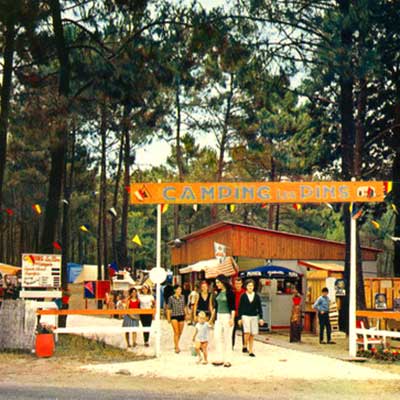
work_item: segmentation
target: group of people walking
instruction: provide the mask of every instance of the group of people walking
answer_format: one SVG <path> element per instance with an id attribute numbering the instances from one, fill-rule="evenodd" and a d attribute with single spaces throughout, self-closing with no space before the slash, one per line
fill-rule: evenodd
<path id="1" fill-rule="evenodd" d="M 209 328 L 214 325 L 214 335 L 216 346 L 216 356 L 213 365 L 218 366 L 230 367 L 233 349 L 235 344 L 236 331 L 239 327 L 243 331 L 242 340 L 242 352 L 248 353 L 251 357 L 255 357 L 253 344 L 255 335 L 258 334 L 258 326 L 263 325 L 261 299 L 255 291 L 255 284 L 253 280 L 246 281 L 244 289 L 242 278 L 236 278 L 234 288 L 231 287 L 230 280 L 222 274 L 215 279 L 216 295 L 210 294 L 208 283 L 204 280 L 200 285 L 200 292 L 192 304 L 189 300 L 190 310 L 182 292 L 181 285 L 175 285 L 173 295 L 169 297 L 167 304 L 167 320 L 171 324 L 174 335 L 174 345 L 176 354 L 180 352 L 179 342 L 184 328 L 184 320 L 195 321 L 195 332 L 193 336 L 194 348 L 199 362 L 208 363 L 208 352 Z"/>
<path id="2" fill-rule="evenodd" d="M 254 337 L 259 333 L 259 329 L 264 323 L 260 296 L 255 291 L 256 286 L 254 280 L 250 279 L 245 282 L 239 277 L 235 278 L 233 289 L 229 279 L 223 275 L 219 275 L 215 280 L 215 290 L 212 294 L 206 281 L 201 282 L 199 292 L 193 291 L 185 298 L 181 285 L 174 285 L 172 294 L 166 300 L 166 318 L 172 328 L 175 353 L 180 353 L 180 341 L 186 321 L 194 325 L 193 344 L 193 349 L 198 358 L 199 363 L 208 364 L 208 354 L 209 330 L 213 325 L 216 352 L 213 365 L 218 366 L 231 367 L 232 355 L 235 345 L 236 333 L 239 328 L 242 332 L 242 352 L 247 354 L 251 357 L 255 357 L 254 346 Z M 329 303 L 328 290 L 324 288 L 321 295 L 312 307 L 317 310 L 320 326 L 320 344 L 331 343 L 331 329 L 329 319 Z M 301 294 L 293 287 L 292 292 L 292 310 L 290 322 L 290 342 L 301 342 L 302 325 Z M 148 285 L 144 285 L 139 293 L 135 288 L 130 289 L 126 302 L 126 308 L 134 308 L 149 309 L 154 308 L 155 300 Z M 123 320 L 123 327 L 138 327 L 140 319 L 143 327 L 151 327 L 152 314 L 143 315 L 127 314 Z M 130 341 L 130 334 L 126 333 L 127 348 L 136 346 L 137 334 L 132 332 Z M 149 332 L 143 332 L 145 346 L 149 346 Z M 327 342 L 322 341 L 325 328 L 327 332 Z"/>

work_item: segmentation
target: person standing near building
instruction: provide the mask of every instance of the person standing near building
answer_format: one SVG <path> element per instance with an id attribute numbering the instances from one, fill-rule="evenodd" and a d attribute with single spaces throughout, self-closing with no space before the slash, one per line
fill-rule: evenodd
<path id="1" fill-rule="evenodd" d="M 195 320 L 197 323 L 197 317 L 200 312 L 204 312 L 206 316 L 207 321 L 213 321 L 213 315 L 214 311 L 213 302 L 213 297 L 209 290 L 208 284 L 205 280 L 200 283 L 200 292 L 197 301 L 194 305 Z"/>
<path id="2" fill-rule="evenodd" d="M 175 353 L 180 353 L 179 343 L 184 327 L 185 319 L 188 313 L 184 297 L 182 294 L 182 287 L 179 285 L 174 285 L 174 295 L 169 297 L 167 311 L 167 317 L 168 321 L 172 326 L 173 331 L 174 335 L 174 341 Z"/>
<path id="3" fill-rule="evenodd" d="M 151 293 L 149 284 L 144 284 L 141 292 L 138 297 L 140 302 L 140 309 L 150 309 L 154 308 L 155 300 L 153 295 Z M 143 327 L 150 327 L 152 322 L 153 314 L 141 314 L 140 319 Z M 150 332 L 143 332 L 144 339 L 144 343 L 145 347 L 149 347 Z"/>
<path id="4" fill-rule="evenodd" d="M 248 351 L 245 345 L 243 329 L 242 326 L 239 326 L 239 306 L 240 300 L 242 296 L 246 291 L 243 287 L 243 280 L 239 277 L 237 277 L 234 282 L 235 307 L 235 323 L 233 328 L 232 339 L 232 350 L 234 350 L 236 335 L 236 329 L 240 329 L 242 333 L 242 351 L 243 353 L 247 353 Z"/>
<path id="5" fill-rule="evenodd" d="M 218 275 L 215 282 L 218 289 L 218 294 L 215 299 L 216 318 L 215 327 L 215 338 L 217 353 L 217 360 L 212 363 L 215 366 L 231 367 L 232 345 L 232 334 L 235 318 L 235 297 L 228 279 L 223 275 Z"/>
<path id="6" fill-rule="evenodd" d="M 131 288 L 125 302 L 125 308 L 130 309 L 136 309 L 140 308 L 140 304 L 136 288 Z M 123 322 L 122 327 L 139 327 L 139 315 L 135 314 L 126 314 L 123 318 Z M 128 348 L 136 346 L 136 341 L 137 333 L 132 331 L 132 346 L 130 343 L 129 337 L 131 333 L 127 332 L 125 334 L 126 343 Z"/>
<path id="7" fill-rule="evenodd" d="M 239 306 L 239 324 L 243 326 L 244 338 L 244 344 L 248 351 L 250 357 L 255 357 L 253 343 L 254 345 L 254 336 L 259 333 L 258 327 L 264 325 L 260 296 L 254 291 L 255 287 L 254 281 L 250 279 L 245 283 L 246 293 L 241 296 Z"/>
<path id="8" fill-rule="evenodd" d="M 292 299 L 292 308 L 290 324 L 290 342 L 300 342 L 301 340 L 302 321 L 301 302 L 301 296 L 296 288 L 293 288 L 292 291 L 293 296 Z"/>
<path id="9" fill-rule="evenodd" d="M 195 310 L 195 304 L 198 302 L 199 298 L 199 294 L 198 289 L 199 291 L 198 285 L 195 285 L 189 295 L 188 300 L 189 323 L 189 325 L 194 325 L 195 319 L 196 319 Z"/>
<path id="10" fill-rule="evenodd" d="M 313 309 L 316 309 L 318 313 L 319 324 L 320 330 L 320 344 L 326 344 L 323 339 L 324 335 L 324 330 L 326 327 L 327 335 L 327 344 L 336 344 L 331 339 L 331 327 L 329 317 L 329 310 L 330 300 L 328 296 L 329 292 L 328 288 L 324 287 L 321 296 L 317 299 L 313 305 Z"/>

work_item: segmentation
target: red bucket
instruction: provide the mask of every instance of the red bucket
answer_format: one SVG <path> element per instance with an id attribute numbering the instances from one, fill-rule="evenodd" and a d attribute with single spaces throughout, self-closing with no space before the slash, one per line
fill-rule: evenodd
<path id="1" fill-rule="evenodd" d="M 55 346 L 54 339 L 54 335 L 51 333 L 44 333 L 42 334 L 37 334 L 36 337 L 36 342 L 35 346 L 36 354 L 37 357 L 50 357 L 53 355 Z"/>

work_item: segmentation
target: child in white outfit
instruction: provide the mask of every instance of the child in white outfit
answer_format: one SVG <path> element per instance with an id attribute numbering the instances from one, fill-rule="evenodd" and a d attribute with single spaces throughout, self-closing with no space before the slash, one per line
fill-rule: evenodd
<path id="1" fill-rule="evenodd" d="M 209 325 L 206 318 L 206 314 L 201 310 L 198 315 L 198 321 L 195 326 L 195 333 L 193 337 L 194 344 L 196 352 L 198 356 L 198 363 L 207 364 L 208 362 L 208 352 L 209 330 Z M 201 358 L 203 354 L 203 359 Z"/>

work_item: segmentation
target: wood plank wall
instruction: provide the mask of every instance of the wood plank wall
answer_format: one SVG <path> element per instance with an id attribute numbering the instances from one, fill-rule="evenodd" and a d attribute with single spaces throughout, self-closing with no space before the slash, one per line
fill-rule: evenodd
<path id="1" fill-rule="evenodd" d="M 311 238 L 291 236 L 287 234 L 259 230 L 241 226 L 229 225 L 225 225 L 212 231 L 190 238 L 179 248 L 171 248 L 171 261 L 172 265 L 187 265 L 202 260 L 209 259 L 214 257 L 214 242 L 218 242 L 228 246 L 227 255 L 266 259 L 280 259 L 297 260 L 301 259 L 310 260 L 334 260 L 343 261 L 345 257 L 345 247 L 343 244 L 327 242 L 322 240 L 316 240 Z M 363 261 L 376 261 L 377 252 L 365 249 L 363 252 Z"/>
<path id="2" fill-rule="evenodd" d="M 364 281 L 366 304 L 366 309 L 373 309 L 374 307 L 375 295 L 379 293 L 386 294 L 387 304 L 387 308 L 389 309 L 393 307 L 393 298 L 400 298 L 400 278 L 365 278 Z"/>

